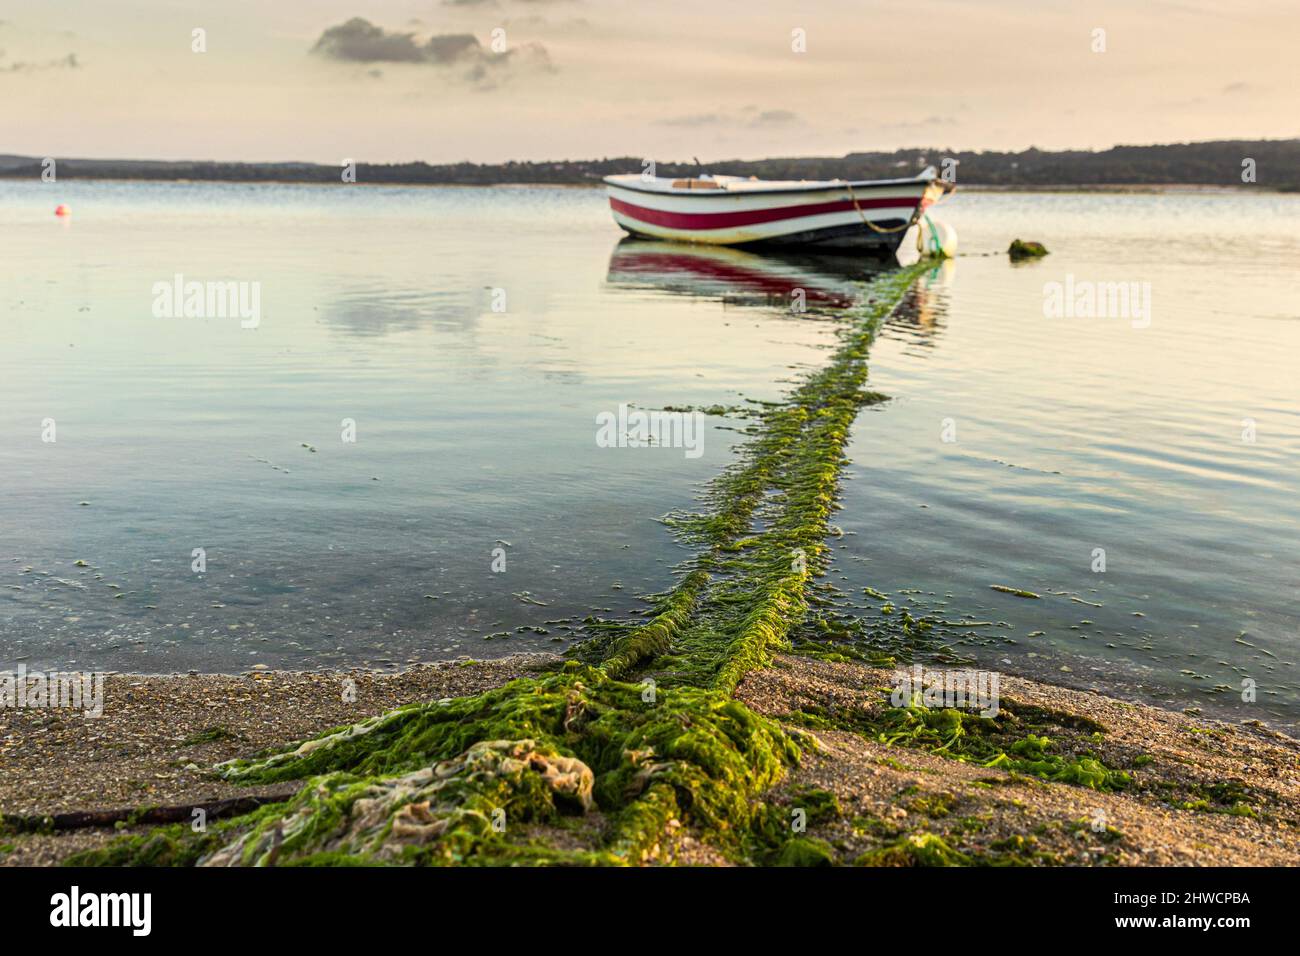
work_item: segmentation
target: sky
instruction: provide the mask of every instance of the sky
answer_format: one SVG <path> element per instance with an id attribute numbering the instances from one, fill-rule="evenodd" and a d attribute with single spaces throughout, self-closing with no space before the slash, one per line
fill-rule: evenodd
<path id="1" fill-rule="evenodd" d="M 917 146 L 958 149 L 1105 149 L 1114 144 L 1300 137 L 1300 61 L 1292 47 L 1300 32 L 1300 2 L 1289 0 L 1132 0 L 1084 3 L 1065 0 L 831 0 L 820 2 L 640 0 L 39 0 L 0 0 L 0 152 L 39 156 L 253 161 L 484 162 L 626 156 L 709 160 L 846 153 Z"/>

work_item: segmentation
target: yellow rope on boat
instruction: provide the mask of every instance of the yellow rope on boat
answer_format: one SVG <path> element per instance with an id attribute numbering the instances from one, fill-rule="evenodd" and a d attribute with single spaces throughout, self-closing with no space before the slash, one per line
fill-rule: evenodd
<path id="1" fill-rule="evenodd" d="M 874 231 L 881 234 L 888 234 L 902 231 L 910 227 L 913 223 L 914 219 L 908 219 L 902 226 L 888 229 L 875 226 L 865 215 L 859 204 L 850 182 L 846 182 L 845 184 L 855 208 L 858 212 L 864 224 Z"/>

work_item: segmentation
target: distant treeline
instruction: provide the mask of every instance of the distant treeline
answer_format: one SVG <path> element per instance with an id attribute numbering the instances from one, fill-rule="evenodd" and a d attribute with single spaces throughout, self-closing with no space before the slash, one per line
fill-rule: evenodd
<path id="1" fill-rule="evenodd" d="M 886 178 L 907 175 L 929 164 L 943 168 L 944 160 L 954 160 L 958 184 L 1012 187 L 1162 185 L 1242 185 L 1244 170 L 1253 170 L 1253 181 L 1266 188 L 1300 190 L 1300 139 L 1113 147 L 1103 151 L 1049 151 L 996 152 L 923 149 L 854 153 L 845 156 L 722 161 L 705 164 L 705 171 L 774 179 Z M 640 156 L 590 160 L 535 162 L 429 164 L 421 162 L 392 164 L 356 164 L 356 182 L 391 184 L 594 184 L 604 175 L 642 171 L 644 161 Z M 253 182 L 340 182 L 342 166 L 305 163 L 246 163 L 55 158 L 58 179 L 130 179 Z M 40 177 L 44 160 L 32 157 L 0 156 L 0 177 Z M 656 161 L 655 173 L 662 176 L 683 176 L 701 171 L 694 162 Z"/>

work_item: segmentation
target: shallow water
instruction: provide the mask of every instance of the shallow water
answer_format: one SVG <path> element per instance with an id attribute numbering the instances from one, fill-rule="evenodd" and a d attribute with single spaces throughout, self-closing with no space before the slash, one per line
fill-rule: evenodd
<path id="1" fill-rule="evenodd" d="M 596 416 L 626 403 L 645 408 L 768 400 L 833 344 L 831 315 L 847 304 L 863 271 L 852 263 L 620 242 L 598 192 L 571 188 L 390 189 L 162 184 L 0 184 L 5 282 L 0 428 L 5 438 L 0 547 L 2 662 L 156 671 L 394 663 L 562 646 L 563 628 L 543 621 L 638 608 L 637 594 L 664 588 L 683 552 L 656 518 L 681 506 L 729 460 L 739 421 L 708 416 L 698 459 L 679 448 L 598 448 Z M 1294 670 L 1297 640 L 1300 307 L 1292 290 L 1300 252 L 1300 198 L 1265 194 L 1049 195 L 962 193 L 935 214 L 957 226 L 965 255 L 935 274 L 872 350 L 872 385 L 894 399 L 864 415 L 855 431 L 834 580 L 847 589 L 918 590 L 905 600 L 996 623 L 966 649 L 980 660 L 1137 687 L 1164 700 L 1213 704 L 1265 719 L 1300 713 Z M 245 330 L 235 318 L 155 318 L 152 286 L 174 276 L 260 282 L 261 324 Z M 1044 285 L 1074 280 L 1150 282 L 1151 320 L 1044 317 Z M 1053 255 L 1015 267 L 1000 253 L 1013 235 L 1044 241 Z M 1239 703 L 1241 677 L 1258 680 L 1259 704 Z M 993 593 L 991 583 L 1033 589 L 1040 601 Z M 485 641 L 484 636 L 535 624 L 547 631 Z M 805 289 L 809 313 L 790 313 L 793 288 Z M 342 419 L 356 420 L 356 442 L 342 441 Z M 1106 549 L 1106 572 L 1092 572 L 1094 548 Z M 59 201 L 74 209 L 66 224 L 50 215 Z M 206 549 L 206 573 L 191 570 L 197 547 Z M 1243 419 L 1254 420 L 1255 441 L 1242 441 Z M 58 440 L 41 441 L 49 417 Z"/>
<path id="2" fill-rule="evenodd" d="M 691 503 L 695 488 L 729 461 L 735 422 L 707 418 L 699 457 L 681 448 L 597 448 L 597 415 L 628 403 L 649 407 L 778 398 L 790 363 L 818 361 L 830 327 L 771 309 L 736 308 L 715 298 L 668 294 L 634 274 L 618 277 L 617 233 L 590 191 L 563 189 L 385 189 L 145 184 L 68 184 L 57 196 L 74 210 L 70 223 L 56 222 L 49 187 L 4 183 L 0 190 L 5 219 L 4 348 L 0 424 L 5 439 L 0 611 L 5 657 L 47 667 L 71 665 L 162 671 L 402 662 L 553 646 L 560 629 L 485 643 L 484 636 L 600 608 L 615 613 L 639 606 L 635 594 L 665 588 L 682 553 L 656 518 Z M 238 319 L 154 318 L 152 287 L 174 276 L 261 282 L 261 324 L 245 330 Z M 194 548 L 206 549 L 206 573 L 192 571 Z M 505 289 L 505 312 L 493 312 L 492 289 Z M 344 443 L 342 421 L 355 420 L 357 441 Z M 41 441 L 46 418 L 55 422 L 55 442 Z"/>
<path id="3" fill-rule="evenodd" d="M 1295 664 L 1300 646 L 1300 304 L 1295 285 L 1300 258 L 1300 197 L 1262 194 L 1021 195 L 967 194 L 938 213 L 955 225 L 967 252 L 1003 249 L 1012 235 L 1042 240 L 1052 253 L 1040 261 L 1011 266 L 1005 256 L 964 256 L 932 276 L 920 305 L 889 325 L 872 351 L 872 382 L 895 400 L 861 418 L 854 435 L 843 517 L 842 585 L 922 592 L 904 600 L 1007 626 L 979 628 L 982 639 L 969 649 L 979 660 L 1095 687 L 1129 686 L 1139 697 L 1204 708 L 1239 719 L 1294 720 L 1300 711 Z M 1044 315 L 1044 285 L 1082 280 L 1150 283 L 1150 325 L 1133 318 L 1049 318 Z M 993 591 L 995 583 L 1039 593 L 1036 601 Z M 1256 703 L 1242 702 L 1242 679 L 1256 681 Z M 1094 549 L 1104 549 L 1105 571 L 1094 570 Z"/>

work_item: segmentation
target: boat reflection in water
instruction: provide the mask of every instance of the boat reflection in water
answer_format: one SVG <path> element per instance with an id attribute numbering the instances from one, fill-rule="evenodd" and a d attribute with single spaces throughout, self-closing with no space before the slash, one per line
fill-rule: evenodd
<path id="1" fill-rule="evenodd" d="M 839 313 L 853 306 L 867 290 L 866 283 L 889 266 L 875 259 L 830 255 L 766 251 L 761 253 L 737 248 L 625 238 L 615 246 L 609 262 L 607 281 L 611 287 L 719 300 L 730 306 L 750 306 L 818 316 Z M 905 330 L 910 337 L 927 338 L 942 330 L 942 296 L 935 294 L 949 283 L 954 266 L 952 260 L 942 260 L 919 281 L 885 325 Z"/>
<path id="2" fill-rule="evenodd" d="M 935 347 L 946 325 L 948 293 L 956 272 L 956 262 L 949 257 L 936 261 L 933 267 L 924 273 L 909 291 L 900 304 L 884 322 L 885 334 L 905 340 L 909 348 L 929 349 Z"/>

